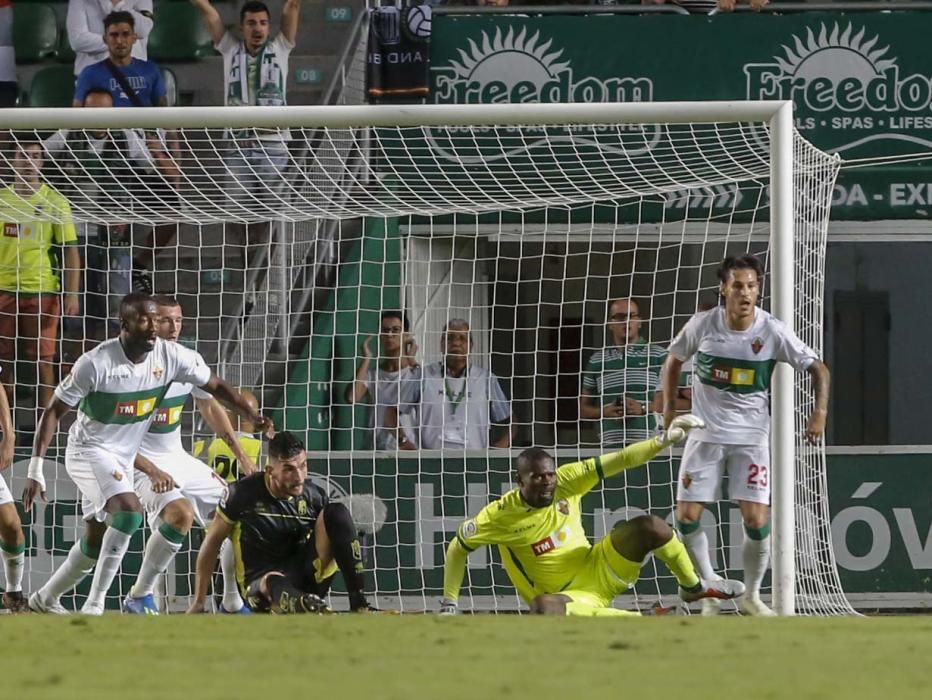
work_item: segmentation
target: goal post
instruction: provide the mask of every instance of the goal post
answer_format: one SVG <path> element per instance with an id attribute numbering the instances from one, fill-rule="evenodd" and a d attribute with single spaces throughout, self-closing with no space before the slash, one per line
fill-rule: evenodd
<path id="1" fill-rule="evenodd" d="M 616 260 L 590 279 L 587 261 L 582 284 L 602 291 L 583 292 L 580 309 L 604 303 L 615 276 L 633 280 L 624 289 L 655 291 L 665 312 L 656 325 L 674 332 L 702 293 L 712 292 L 707 276 L 726 249 L 762 253 L 767 260 L 769 309 L 821 353 L 824 262 L 830 196 L 839 161 L 808 144 L 794 129 L 791 101 L 725 101 L 573 104 L 537 104 L 7 110 L 0 125 L 15 141 L 24 131 L 46 139 L 61 129 L 83 134 L 130 130 L 155 149 L 177 139 L 177 175 L 168 198 L 158 179 L 122 186 L 120 207 L 107 207 L 87 197 L 71 201 L 74 220 L 91 225 L 176 226 L 177 238 L 156 253 L 156 292 L 174 292 L 159 281 L 173 273 L 177 286 L 189 270 L 164 266 L 183 247 L 202 257 L 210 246 L 223 247 L 232 228 L 272 223 L 261 242 L 260 270 L 247 268 L 227 282 L 228 261 L 222 257 L 218 269 L 196 268 L 199 273 L 217 273 L 221 281 L 218 296 L 238 295 L 237 310 L 209 320 L 223 337 L 195 338 L 220 348 L 212 359 L 239 384 L 254 389 L 284 421 L 313 436 L 308 445 L 331 446 L 327 431 L 361 427 L 359 413 L 342 404 L 346 374 L 339 385 L 320 368 L 328 352 L 346 367 L 359 362 L 354 347 L 373 330 L 371 309 L 363 323 L 361 299 L 399 300 L 416 315 L 413 330 L 426 359 L 435 359 L 442 325 L 465 308 L 475 324 L 485 356 L 495 352 L 492 335 L 509 329 L 491 318 L 502 311 L 481 265 L 497 266 L 502 242 L 516 242 L 515 262 L 547 265 L 547 244 L 558 240 L 569 257 L 632 255 L 630 268 L 615 273 Z M 831 552 L 824 447 L 805 447 L 802 440 L 810 383 L 779 365 L 773 381 L 773 603 L 780 614 L 849 612 Z M 401 243 L 385 241 L 385 262 L 402 268 L 372 289 L 361 276 L 340 278 L 340 248 L 368 240 L 366 220 L 402 226 Z M 271 187 L 261 166 L 247 164 L 247 173 L 259 182 L 256 192 L 237 197 L 231 187 L 228 159 L 284 130 L 290 131 L 288 175 Z M 518 398 L 529 406 L 529 434 L 535 435 L 539 404 L 555 399 L 536 390 L 534 371 L 506 378 L 531 389 Z M 63 176 L 77 191 L 94 179 L 94 172 L 81 166 Z M 341 335 L 336 317 L 356 303 L 355 333 Z M 431 239 L 470 240 L 471 258 L 454 265 L 459 248 Z M 562 276 L 544 279 L 561 288 L 579 284 L 564 264 Z M 395 579 L 406 579 L 398 552 L 385 558 Z M 294 356 L 306 346 L 309 371 L 294 374 Z M 401 586 L 386 597 L 417 598 L 418 593 Z M 353 460 L 352 455 L 327 453 L 327 464 Z M 406 541 L 400 529 L 394 547 L 428 545 Z M 349 302 L 328 295 L 349 285 Z M 360 451 L 347 432 L 337 444 Z M 649 342 L 669 343 L 671 335 L 660 333 Z M 547 378 L 557 385 L 567 378 L 560 371 Z M 347 483 L 376 479 L 351 473 Z M 40 584 L 47 571 L 30 573 Z"/>

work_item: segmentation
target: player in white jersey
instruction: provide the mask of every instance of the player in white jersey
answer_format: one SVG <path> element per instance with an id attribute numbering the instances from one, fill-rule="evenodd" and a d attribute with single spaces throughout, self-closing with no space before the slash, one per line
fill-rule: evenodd
<path id="1" fill-rule="evenodd" d="M 137 580 L 123 603 L 124 612 L 135 614 L 158 614 L 159 610 L 152 594 L 156 580 L 164 572 L 181 547 L 184 539 L 195 522 L 205 528 L 226 490 L 226 482 L 204 463 L 188 454 L 182 446 L 180 427 L 183 409 L 189 395 L 193 395 L 198 409 L 208 425 L 232 450 L 243 473 L 248 475 L 256 471 L 256 466 L 242 448 L 226 411 L 210 394 L 189 383 L 172 383 L 159 405 L 136 457 L 137 468 L 151 470 L 150 464 L 167 473 L 176 484 L 169 490 L 158 494 L 145 472 L 136 475 L 134 488 L 146 510 L 152 533 L 148 540 Z M 172 296 L 157 295 L 152 298 L 158 306 L 157 329 L 159 337 L 169 342 L 176 342 L 181 334 L 183 319 L 180 303 Z M 221 612 L 249 613 L 239 593 L 232 547 L 227 542 L 221 556 L 224 585 Z"/>
<path id="2" fill-rule="evenodd" d="M 186 382 L 198 386 L 231 405 L 265 429 L 271 430 L 270 420 L 253 412 L 230 385 L 214 375 L 197 352 L 160 339 L 156 333 L 157 305 L 145 294 L 131 293 L 120 304 L 120 334 L 79 357 L 72 370 L 56 388 L 52 399 L 39 420 L 23 500 L 28 511 L 37 497 L 45 494 L 43 461 L 63 415 L 76 406 L 79 415 L 69 431 L 64 467 L 81 492 L 85 533 L 50 579 L 29 598 L 29 608 L 39 612 L 68 613 L 58 600 L 65 591 L 71 589 L 94 568 L 93 584 L 81 612 L 90 615 L 102 614 L 107 593 L 134 534 L 142 524 L 142 507 L 133 489 L 135 457 L 158 405 L 173 382 Z M 148 473 L 156 492 L 172 486 L 172 478 L 155 468 Z"/>
<path id="3" fill-rule="evenodd" d="M 27 612 L 27 604 L 22 592 L 22 581 L 24 570 L 25 539 L 20 520 L 12 495 L 1 474 L 0 477 L 0 558 L 2 558 L 5 577 L 5 587 L 2 597 L 3 607 L 13 613 Z M 0 444 L 0 472 L 12 464 L 14 458 L 15 438 L 12 416 L 6 392 L 0 388 L 0 428 L 3 434 Z"/>
<path id="4" fill-rule="evenodd" d="M 706 581 L 715 578 L 707 537 L 699 523 L 705 504 L 719 500 L 721 478 L 727 472 L 729 497 L 740 507 L 745 530 L 743 560 L 747 592 L 740 602 L 741 611 L 751 615 L 767 616 L 775 614 L 760 600 L 760 587 L 770 559 L 770 494 L 771 484 L 769 391 L 772 373 L 777 362 L 786 362 L 798 372 L 808 372 L 813 378 L 814 406 L 806 427 L 807 438 L 814 443 L 822 437 L 826 422 L 830 380 L 827 366 L 785 324 L 757 306 L 764 268 L 756 256 L 727 257 L 718 269 L 723 305 L 694 315 L 671 344 L 663 375 L 665 397 L 675 395 L 675 384 L 684 362 L 693 357 L 692 412 L 705 421 L 705 427 L 690 432 L 679 469 L 676 522 L 701 575 Z M 675 416 L 675 406 L 663 406 L 666 424 Z M 718 608 L 704 603 L 703 614 L 715 614 Z"/>

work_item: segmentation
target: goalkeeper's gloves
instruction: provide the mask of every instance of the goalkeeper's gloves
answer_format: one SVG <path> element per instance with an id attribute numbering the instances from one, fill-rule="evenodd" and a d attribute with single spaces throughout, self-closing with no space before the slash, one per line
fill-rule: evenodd
<path id="1" fill-rule="evenodd" d="M 695 428 L 703 428 L 705 424 L 702 419 L 692 414 L 682 414 L 673 419 L 661 438 L 662 442 L 665 446 L 681 442 L 685 439 L 689 431 Z"/>
<path id="2" fill-rule="evenodd" d="M 441 615 L 456 615 L 458 611 L 457 602 L 452 600 L 447 599 L 443 599 L 440 606 L 439 613 Z"/>

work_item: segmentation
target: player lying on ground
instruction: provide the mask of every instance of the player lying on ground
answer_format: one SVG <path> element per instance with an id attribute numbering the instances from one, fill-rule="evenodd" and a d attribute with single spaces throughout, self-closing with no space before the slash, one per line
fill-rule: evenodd
<path id="1" fill-rule="evenodd" d="M 349 511 L 342 503 L 330 502 L 325 492 L 307 477 L 307 455 L 303 444 L 288 431 L 277 434 L 269 443 L 269 460 L 265 471 L 249 476 L 229 485 L 228 495 L 221 502 L 209 527 L 198 556 L 194 599 L 188 612 L 203 612 L 206 594 L 222 542 L 229 537 L 233 541 L 240 587 L 253 611 L 283 613 L 323 612 L 327 609 L 323 600 L 338 568 L 348 593 L 350 609 L 354 611 L 370 610 L 364 591 L 365 578 L 357 530 Z"/>
<path id="2" fill-rule="evenodd" d="M 5 586 L 2 600 L 4 608 L 14 613 L 24 612 L 28 610 L 22 591 L 25 557 L 25 540 L 20 519 L 11 492 L 0 474 L 0 553 L 2 557 L 5 576 Z M 15 436 L 10 407 L 6 392 L 0 387 L 0 426 L 3 436 L 0 446 L 0 472 L 10 466 L 14 458 Z"/>
<path id="3" fill-rule="evenodd" d="M 188 383 L 174 382 L 156 407 L 154 417 L 136 458 L 135 491 L 146 510 L 152 533 L 148 540 L 137 580 L 123 603 L 123 611 L 132 614 L 159 614 L 153 591 L 157 578 L 166 571 L 195 521 L 205 528 L 226 490 L 226 483 L 205 464 L 187 453 L 182 446 L 180 426 L 183 409 L 189 395 L 193 394 L 199 412 L 248 473 L 256 472 L 256 467 L 239 443 L 226 411 L 210 394 Z M 176 343 L 184 326 L 181 305 L 173 296 L 157 295 L 153 297 L 158 307 L 157 328 L 159 337 L 169 342 Z M 223 598 L 220 610 L 227 613 L 249 612 L 240 596 L 235 575 L 232 547 L 226 545 L 221 552 L 221 568 L 223 576 Z M 170 476 L 174 484 L 167 490 L 158 489 L 145 472 L 151 470 L 151 464 Z M 248 401 L 258 415 L 257 406 Z"/>
<path id="4" fill-rule="evenodd" d="M 23 500 L 27 511 L 39 495 L 45 496 L 44 458 L 63 415 L 76 406 L 79 415 L 69 431 L 64 467 L 81 492 L 85 533 L 44 586 L 30 596 L 29 605 L 33 611 L 68 614 L 58 599 L 94 569 L 93 584 L 81 612 L 90 615 L 102 615 L 106 596 L 134 533 L 143 525 L 142 507 L 133 489 L 135 458 L 158 404 L 173 382 L 193 384 L 231 405 L 270 431 L 271 421 L 254 413 L 229 384 L 213 374 L 198 353 L 159 338 L 156 331 L 158 308 L 147 294 L 132 293 L 123 298 L 120 307 L 121 333 L 81 356 L 54 392 L 54 396 L 40 417 Z M 156 468 L 148 475 L 154 484 L 171 484 L 171 478 Z"/>
<path id="5" fill-rule="evenodd" d="M 617 523 L 609 535 L 592 547 L 582 526 L 581 499 L 603 479 L 648 462 L 668 446 L 685 438 L 688 431 L 703 424 L 694 416 L 685 414 L 672 421 L 665 435 L 630 445 L 621 451 L 555 468 L 553 457 L 540 448 L 525 449 L 517 459 L 517 487 L 482 509 L 478 515 L 462 524 L 448 546 L 444 572 L 444 597 L 441 614 L 455 614 L 468 554 L 481 545 L 497 545 L 508 576 L 533 613 L 588 616 L 622 616 L 639 614 L 610 607 L 614 598 L 635 584 L 644 559 L 652 552 L 667 565 L 680 585 L 680 596 L 686 603 L 706 598 L 730 599 L 742 594 L 745 586 L 737 581 L 718 580 L 712 584 L 700 580 L 683 545 L 671 529 L 659 516 L 645 515 Z"/>

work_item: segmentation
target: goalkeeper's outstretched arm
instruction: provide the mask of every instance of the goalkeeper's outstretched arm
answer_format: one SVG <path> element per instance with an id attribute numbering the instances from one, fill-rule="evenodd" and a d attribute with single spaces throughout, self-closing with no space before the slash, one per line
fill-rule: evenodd
<path id="1" fill-rule="evenodd" d="M 469 551 L 461 543 L 458 536 L 454 536 L 447 548 L 444 569 L 444 595 L 440 610 L 441 614 L 452 614 L 456 612 L 457 604 L 465 573 Z"/>

